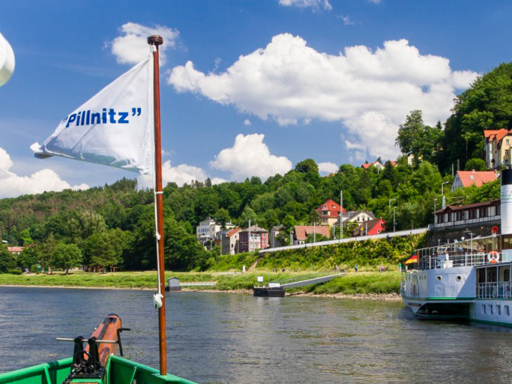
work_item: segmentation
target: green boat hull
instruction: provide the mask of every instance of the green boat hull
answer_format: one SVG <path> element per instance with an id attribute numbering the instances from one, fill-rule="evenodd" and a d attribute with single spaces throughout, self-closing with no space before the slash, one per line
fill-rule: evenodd
<path id="1" fill-rule="evenodd" d="M 111 355 L 105 367 L 105 373 L 102 379 L 73 379 L 71 383 L 123 384 L 130 384 L 134 383 L 141 384 L 197 384 L 193 382 L 170 374 L 164 376 L 160 375 L 158 370 L 131 361 L 117 356 Z M 72 358 L 65 359 L 38 365 L 10 372 L 0 374 L 0 384 L 61 384 L 69 375 L 72 363 Z"/>

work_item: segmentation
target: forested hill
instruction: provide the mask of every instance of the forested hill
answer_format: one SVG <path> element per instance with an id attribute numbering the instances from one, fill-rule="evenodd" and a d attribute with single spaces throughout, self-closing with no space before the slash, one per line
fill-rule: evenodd
<path id="1" fill-rule="evenodd" d="M 180 187 L 171 182 L 164 189 L 167 267 L 176 270 L 203 269 L 214 263 L 219 250 L 207 251 L 197 242 L 194 232 L 197 224 L 209 216 L 224 224 L 230 221 L 245 228 L 249 221 L 267 229 L 282 223 L 286 234 L 294 225 L 318 223 L 318 213 L 314 210 L 330 197 L 337 202 L 342 189 L 344 207 L 350 210 L 368 209 L 386 220 L 391 220 L 389 206 L 396 206 L 397 229 L 426 226 L 432 219 L 434 198 L 440 199 L 440 186 L 443 179 L 436 166 L 424 161 L 415 166 L 409 166 L 403 158 L 395 168 L 389 162 L 380 173 L 376 168 L 365 169 L 343 164 L 337 173 L 324 177 L 320 177 L 317 164 L 310 159 L 298 163 L 295 169 L 283 176 L 277 175 L 262 182 L 257 176 L 245 181 L 211 185 L 208 181 Z M 122 179 L 114 184 L 82 191 L 49 192 L 0 200 L 0 230 L 2 238 L 12 245 L 34 245 L 22 257 L 30 258 L 25 263 L 30 266 L 36 260 L 45 263 L 55 262 L 54 253 L 75 254 L 87 265 L 108 267 L 118 265 L 126 269 L 154 269 L 154 211 L 152 190 L 137 190 L 136 180 Z M 499 193 L 499 184 L 495 182 L 481 188 L 472 188 L 449 195 L 448 199 L 471 202 L 485 200 Z M 65 260 L 58 264 L 65 269 L 74 262 Z"/>
<path id="2" fill-rule="evenodd" d="M 444 124 L 439 123 L 433 127 L 423 124 L 422 111 L 411 111 L 399 128 L 396 142 L 404 155 L 394 167 L 389 161 L 383 170 L 342 164 L 337 173 L 324 177 L 320 176 L 317 165 L 311 158 L 298 163 L 293 170 L 284 175 L 276 175 L 263 182 L 256 177 L 240 182 L 231 182 L 212 186 L 209 180 L 179 187 L 171 182 L 164 190 L 167 267 L 176 270 L 203 269 L 214 263 L 218 250 L 206 251 L 197 241 L 194 234 L 196 225 L 209 216 L 221 223 L 231 222 L 245 228 L 249 221 L 267 229 L 277 224 L 283 225 L 284 241 L 293 225 L 319 222 L 315 209 L 329 198 L 339 201 L 340 191 L 343 191 L 343 206 L 349 210 L 369 209 L 392 226 L 393 206 L 396 206 L 396 230 L 423 227 L 433 220 L 434 200 L 440 207 L 442 182 L 446 182 L 444 192 L 448 190 L 453 180 L 452 168 L 486 170 L 482 155 L 485 129 L 512 128 L 512 63 L 507 63 L 478 78 L 472 86 L 456 98 L 453 113 Z M 43 194 L 0 200 L 0 237 L 11 245 L 32 245 L 18 260 L 26 267 L 38 263 L 66 268 L 80 261 L 91 266 L 100 265 L 106 267 L 119 265 L 126 269 L 154 269 L 154 250 L 153 195 L 151 191 L 137 189 L 136 181 L 124 179 L 113 184 L 82 191 L 47 192 Z M 499 180 L 479 188 L 465 188 L 446 194 L 448 204 L 469 203 L 499 198 Z M 413 154 L 413 165 L 407 165 L 406 156 Z M 0 263 L 0 271 L 7 268 Z M 7 252 L 0 247 L 0 254 Z"/>

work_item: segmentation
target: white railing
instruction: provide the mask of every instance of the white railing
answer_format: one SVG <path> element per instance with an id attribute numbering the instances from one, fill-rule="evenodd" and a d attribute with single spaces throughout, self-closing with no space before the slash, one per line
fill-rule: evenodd
<path id="1" fill-rule="evenodd" d="M 467 253 L 462 255 L 458 254 L 439 255 L 425 256 L 421 257 L 419 265 L 419 269 L 424 270 L 443 268 L 461 267 L 468 266 L 472 266 L 488 264 L 487 257 L 487 253 Z"/>
<path id="2" fill-rule="evenodd" d="M 476 298 L 488 299 L 497 298 L 504 299 L 508 299 L 512 298 L 512 282 L 491 282 L 489 283 L 477 283 L 477 293 Z"/>

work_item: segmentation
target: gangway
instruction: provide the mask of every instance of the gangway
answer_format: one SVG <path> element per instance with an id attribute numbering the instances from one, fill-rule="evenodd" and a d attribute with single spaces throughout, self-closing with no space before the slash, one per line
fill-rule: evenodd
<path id="1" fill-rule="evenodd" d="M 339 273 L 333 275 L 312 277 L 310 276 L 300 276 L 280 281 L 274 282 L 269 282 L 267 287 L 253 287 L 254 296 L 261 297 L 285 297 L 285 289 L 289 288 L 293 288 L 324 283 L 329 281 L 335 278 L 340 277 L 344 275 L 344 273 Z M 298 281 L 297 279 L 303 279 Z"/>

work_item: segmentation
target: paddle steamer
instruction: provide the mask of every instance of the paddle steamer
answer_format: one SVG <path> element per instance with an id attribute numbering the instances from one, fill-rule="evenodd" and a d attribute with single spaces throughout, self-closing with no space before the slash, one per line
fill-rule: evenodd
<path id="1" fill-rule="evenodd" d="M 412 268 L 403 271 L 402 277 L 401 294 L 404 302 L 417 316 L 438 319 L 464 319 L 484 323 L 503 326 L 512 326 L 512 170 L 504 170 L 501 174 L 501 235 L 497 234 L 498 228 L 494 227 L 491 236 L 472 238 L 450 244 L 416 250 L 410 259 Z"/>

